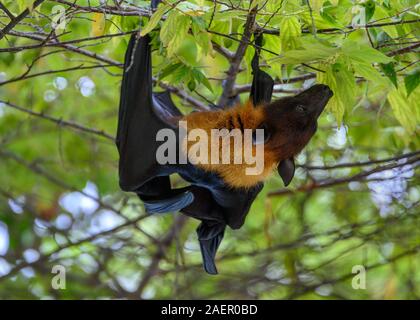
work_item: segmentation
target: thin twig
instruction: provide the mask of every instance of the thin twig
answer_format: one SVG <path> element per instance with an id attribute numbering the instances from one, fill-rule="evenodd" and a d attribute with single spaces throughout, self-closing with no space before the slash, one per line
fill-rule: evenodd
<path id="1" fill-rule="evenodd" d="M 218 102 L 218 106 L 225 106 L 230 98 L 233 94 L 233 91 L 237 74 L 240 67 L 240 64 L 244 56 L 252 35 L 252 30 L 254 26 L 257 10 L 257 8 L 254 8 L 248 13 L 244 28 L 244 31 L 241 38 L 241 42 L 239 44 L 235 54 L 230 63 L 230 66 L 227 72 L 227 77 L 224 83 L 224 86 L 222 94 Z"/>
<path id="2" fill-rule="evenodd" d="M 22 20 L 27 16 L 30 12 L 29 8 L 26 8 L 23 12 L 16 17 L 11 20 L 10 22 L 4 29 L 0 30 L 0 40 L 10 31 Z M 33 3 L 32 8 L 33 9 L 34 9 L 40 5 L 45 0 L 37 0 Z"/>
<path id="3" fill-rule="evenodd" d="M 349 29 L 352 31 L 357 30 L 360 28 L 371 28 L 387 26 L 403 24 L 407 24 L 420 22 L 420 19 L 416 19 L 412 20 L 408 20 L 396 21 L 384 23 L 369 24 L 358 27 L 354 27 L 353 25 L 347 25 L 344 29 Z M 343 31 L 343 29 L 338 28 L 325 28 L 323 29 L 319 29 L 316 31 L 318 34 L 335 32 L 338 31 Z M 258 29 L 262 32 L 266 34 L 279 35 L 280 31 L 276 29 L 272 29 L 260 28 Z M 302 30 L 302 33 L 312 33 L 312 31 L 308 30 Z"/>
<path id="4" fill-rule="evenodd" d="M 32 116 L 39 117 L 44 119 L 55 123 L 61 126 L 65 126 L 81 131 L 97 135 L 110 140 L 114 141 L 115 138 L 111 135 L 102 130 L 91 128 L 86 127 L 72 121 L 68 121 L 53 117 L 45 114 L 41 112 L 38 112 L 21 107 L 7 101 L 0 100 L 0 104 L 1 103 L 12 108 L 31 115 Z"/>
<path id="5" fill-rule="evenodd" d="M 413 158 L 406 161 L 407 162 L 376 167 L 376 168 L 356 174 L 352 176 L 342 178 L 332 179 L 327 180 L 318 182 L 313 182 L 299 187 L 294 190 L 287 189 L 283 189 L 271 192 L 268 195 L 269 197 L 274 196 L 279 196 L 293 193 L 298 192 L 308 192 L 313 190 L 331 187 L 354 181 L 359 181 L 365 179 L 369 176 L 375 173 L 399 167 L 405 166 L 411 164 L 415 167 L 420 164 L 420 157 L 415 157 Z M 392 179 L 392 177 L 387 179 Z"/>

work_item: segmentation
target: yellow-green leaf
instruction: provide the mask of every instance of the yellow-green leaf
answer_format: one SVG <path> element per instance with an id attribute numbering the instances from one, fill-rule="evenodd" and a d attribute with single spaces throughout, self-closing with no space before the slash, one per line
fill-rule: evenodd
<path id="1" fill-rule="evenodd" d="M 279 59 L 281 63 L 286 64 L 295 64 L 311 62 L 315 62 L 329 59 L 330 58 L 336 56 L 339 51 L 339 49 L 327 46 L 320 42 L 321 41 L 307 41 L 303 42 L 303 48 L 298 50 L 291 50 L 284 53 L 283 56 Z"/>
<path id="2" fill-rule="evenodd" d="M 142 36 L 144 36 L 154 29 L 157 25 L 161 19 L 163 15 L 166 11 L 170 9 L 170 6 L 168 5 L 161 5 L 163 6 L 159 6 L 158 8 L 151 17 L 149 21 L 145 27 L 143 29 L 140 34 Z"/>
<path id="3" fill-rule="evenodd" d="M 201 49 L 200 52 L 205 56 L 211 51 L 212 47 L 212 46 L 209 35 L 205 28 L 205 23 L 202 19 L 196 18 L 192 18 L 192 27 L 193 35 L 197 44 Z"/>
<path id="4" fill-rule="evenodd" d="M 160 38 L 163 45 L 167 47 L 167 56 L 170 57 L 177 51 L 179 47 L 185 39 L 191 24 L 191 19 L 190 17 L 179 12 L 175 10 L 169 14 L 169 16 L 163 24 L 160 33 Z"/>
<path id="5" fill-rule="evenodd" d="M 399 86 L 399 90 L 393 87 L 388 96 L 388 100 L 396 118 L 406 130 L 410 135 L 414 132 L 418 123 L 418 115 L 420 107 L 420 90 L 418 89 L 411 93 L 410 97 L 407 97 L 404 86 Z"/>
<path id="6" fill-rule="evenodd" d="M 365 44 L 350 40 L 345 40 L 342 46 L 343 53 L 351 59 L 361 62 L 368 63 L 388 63 L 394 60 L 381 52 Z"/>
<path id="7" fill-rule="evenodd" d="M 356 93 L 356 85 L 354 75 L 347 65 L 341 61 L 334 64 L 325 66 L 325 73 L 318 73 L 317 77 L 319 82 L 328 85 L 334 93 L 334 95 L 330 100 L 327 107 L 331 110 L 335 117 L 339 126 L 340 126 L 346 109 L 353 107 L 355 102 Z"/>
<path id="8" fill-rule="evenodd" d="M 387 78 L 381 75 L 381 73 L 370 64 L 368 63 L 357 62 L 352 64 L 354 69 L 357 74 L 372 82 L 376 84 L 386 85 L 388 83 Z"/>
<path id="9" fill-rule="evenodd" d="M 420 69 L 419 69 L 405 76 L 404 81 L 406 89 L 407 95 L 408 96 L 417 88 L 420 83 Z"/>
<path id="10" fill-rule="evenodd" d="M 95 37 L 101 36 L 104 34 L 105 28 L 105 24 L 106 20 L 105 19 L 105 15 L 102 13 L 97 12 L 93 14 L 91 29 L 91 35 Z"/>
<path id="11" fill-rule="evenodd" d="M 25 9 L 29 9 L 29 11 L 32 11 L 35 0 L 17 0 L 19 8 L 20 11 L 24 11 Z"/>
<path id="12" fill-rule="evenodd" d="M 266 1 L 264 0 L 252 0 L 251 5 L 250 3 L 249 11 L 250 11 L 256 7 L 258 5 Z"/>
<path id="13" fill-rule="evenodd" d="M 295 16 L 291 16 L 289 17 L 285 17 L 281 20 L 280 25 L 280 36 L 281 46 L 282 52 L 288 51 L 294 49 L 298 47 L 300 43 L 299 38 L 301 35 L 301 27 L 298 18 Z"/>

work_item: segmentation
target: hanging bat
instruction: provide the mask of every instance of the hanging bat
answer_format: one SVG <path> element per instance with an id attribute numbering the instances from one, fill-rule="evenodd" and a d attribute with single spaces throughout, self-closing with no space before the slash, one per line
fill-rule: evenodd
<path id="1" fill-rule="evenodd" d="M 204 268 L 209 274 L 216 274 L 215 258 L 216 252 L 222 240 L 226 226 L 237 229 L 242 226 L 252 203 L 263 187 L 263 182 L 276 168 L 286 187 L 293 178 L 295 168 L 293 158 L 304 148 L 316 131 L 318 118 L 332 95 L 331 89 L 324 85 L 316 85 L 297 95 L 270 102 L 274 83 L 273 79 L 258 67 L 258 50 L 252 62 L 253 80 L 249 103 L 212 111 L 196 112 L 184 115 L 175 106 L 168 92 L 154 93 L 153 88 L 150 48 L 148 36 L 136 38 L 134 34 L 130 40 L 126 53 L 120 101 L 117 137 L 116 142 L 120 157 L 119 164 L 120 187 L 125 191 L 135 192 L 143 202 L 147 213 L 159 213 L 179 211 L 186 215 L 202 221 L 197 230 Z M 258 145 L 263 146 L 264 152 L 263 158 L 264 168 L 260 174 L 250 175 L 245 174 L 247 164 L 194 164 L 188 156 L 191 147 L 189 143 L 178 143 L 180 139 L 179 121 L 188 123 L 187 136 L 193 129 L 200 129 L 206 132 L 216 129 L 234 130 L 256 132 L 262 128 L 263 135 L 252 134 L 251 152 L 255 152 Z M 178 141 L 172 145 L 178 158 L 174 163 L 160 164 L 156 156 L 161 143 L 157 141 L 157 133 L 170 129 Z M 175 189 L 171 187 L 170 175 L 177 173 L 191 185 Z M 181 156 L 187 154 L 187 162 L 181 161 Z M 261 36 L 255 41 L 261 44 Z M 208 148 L 214 147 L 211 142 Z"/>

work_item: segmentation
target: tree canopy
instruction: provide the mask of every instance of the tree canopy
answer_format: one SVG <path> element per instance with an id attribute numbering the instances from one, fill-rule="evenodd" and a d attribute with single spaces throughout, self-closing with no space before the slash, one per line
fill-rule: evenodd
<path id="1" fill-rule="evenodd" d="M 279 299 L 392 299 L 420 297 L 420 210 L 419 167 L 420 73 L 419 63 L 420 6 L 416 0 L 190 0 L 163 0 L 153 12 L 148 1 L 126 0 L 3 0 L 0 7 L 0 298 L 38 298 L 76 299 L 80 298 Z M 335 93 L 320 119 L 317 133 L 297 159 L 298 168 L 292 184 L 285 189 L 277 174 L 269 180 L 253 205 L 244 226 L 239 230 L 228 230 L 217 257 L 219 276 L 209 276 L 203 271 L 195 232 L 198 222 L 178 213 L 148 216 L 137 196 L 120 191 L 118 183 L 118 154 L 114 142 L 124 55 L 130 35 L 137 32 L 150 35 L 152 42 L 153 75 L 156 91 L 168 90 L 182 111 L 209 110 L 237 95 L 243 103 L 248 99 L 252 78 L 251 60 L 256 50 L 260 50 L 260 67 L 275 79 L 274 96 L 279 97 L 295 94 L 315 83 L 326 83 Z M 52 286 L 57 264 L 65 267 L 65 289 Z M 366 288 L 354 277 L 366 275 Z M 262 46 L 255 44 L 255 36 L 263 34 Z M 183 184 L 179 177 L 173 183 Z"/>

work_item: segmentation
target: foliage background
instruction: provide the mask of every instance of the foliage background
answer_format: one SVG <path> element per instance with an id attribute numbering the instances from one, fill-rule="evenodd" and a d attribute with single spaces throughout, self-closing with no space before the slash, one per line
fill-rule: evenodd
<path id="1" fill-rule="evenodd" d="M 359 0 L 207 1 L 163 1 L 153 16 L 148 1 L 60 1 L 4 0 L 0 7 L 0 151 L 0 299 L 154 298 L 311 299 L 416 299 L 420 297 L 419 158 L 420 81 L 419 72 L 419 6 L 415 0 Z M 242 101 L 247 100 L 251 79 L 250 61 L 255 51 L 253 32 L 265 32 L 260 65 L 276 79 L 275 93 L 277 97 L 296 93 L 317 81 L 329 84 L 336 94 L 321 118 L 317 134 L 298 158 L 299 168 L 290 187 L 285 189 L 276 175 L 271 178 L 254 204 L 243 229 L 227 232 L 218 254 L 218 277 L 204 274 L 195 232 L 198 222 L 175 213 L 159 216 L 147 216 L 136 196 L 119 191 L 117 175 L 118 158 L 113 139 L 116 129 L 122 62 L 129 35 L 139 29 L 153 37 L 153 62 L 157 90 L 169 89 L 175 101 L 185 111 L 211 108 L 211 104 L 224 104 L 229 96 L 239 94 Z M 66 290 L 55 290 L 51 288 L 52 267 L 58 264 L 66 266 Z M 362 264 L 367 270 L 366 290 L 352 289 L 353 268 Z M 53 29 L 62 8 L 67 22 L 65 29 Z"/>

